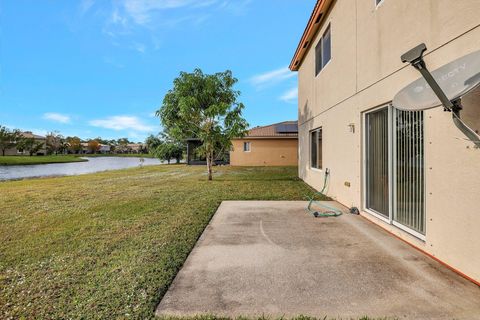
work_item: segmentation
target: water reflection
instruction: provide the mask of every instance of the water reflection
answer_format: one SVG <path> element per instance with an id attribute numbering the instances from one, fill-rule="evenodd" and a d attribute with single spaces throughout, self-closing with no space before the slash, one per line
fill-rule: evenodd
<path id="1" fill-rule="evenodd" d="M 63 163 L 50 164 L 30 165 L 8 166 L 0 166 L 0 180 L 8 180 L 30 178 L 39 177 L 56 176 L 77 175 L 105 171 L 122 169 L 134 167 L 164 164 L 160 160 L 152 158 L 122 157 L 104 157 L 92 158 L 84 157 L 90 161 L 85 162 Z"/>

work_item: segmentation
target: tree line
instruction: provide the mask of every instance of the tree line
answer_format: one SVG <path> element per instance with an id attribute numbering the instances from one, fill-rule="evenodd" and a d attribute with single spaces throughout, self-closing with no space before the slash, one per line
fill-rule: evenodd
<path id="1" fill-rule="evenodd" d="M 31 155 L 37 154 L 40 150 L 45 149 L 47 155 L 68 154 L 80 154 L 83 150 L 82 143 L 87 143 L 87 150 L 91 153 L 98 153 L 102 145 L 109 146 L 110 152 L 121 153 L 125 153 L 129 152 L 129 144 L 134 143 L 127 138 L 123 138 L 107 140 L 99 137 L 94 139 L 84 140 L 76 136 L 64 136 L 58 131 L 49 132 L 45 137 L 45 141 L 40 140 L 33 137 L 26 137 L 19 129 L 11 129 L 0 125 L 0 150 L 3 157 L 8 149 L 15 148 L 20 151 L 25 152 Z M 146 147 L 139 152 L 146 153 Z"/>

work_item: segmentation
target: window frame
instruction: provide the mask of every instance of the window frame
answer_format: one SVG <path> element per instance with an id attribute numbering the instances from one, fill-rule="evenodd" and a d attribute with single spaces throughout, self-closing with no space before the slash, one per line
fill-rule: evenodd
<path id="1" fill-rule="evenodd" d="M 244 141 L 243 146 L 243 152 L 251 152 L 251 142 L 249 141 Z M 246 147 L 246 146 L 248 146 L 248 151 Z"/>
<path id="2" fill-rule="evenodd" d="M 332 59 L 332 40 L 331 23 L 329 23 L 325 29 L 315 48 L 315 77 L 317 77 L 325 67 L 329 64 Z M 328 35 L 329 49 L 329 57 L 328 61 L 324 62 L 325 52 L 325 42 L 324 42 L 327 35 Z"/>
<path id="3" fill-rule="evenodd" d="M 315 170 L 322 171 L 323 169 L 323 127 L 319 127 L 317 128 L 309 131 L 309 165 L 310 169 Z M 313 136 L 314 132 L 315 134 L 316 149 L 315 147 L 316 155 L 316 164 L 317 165 L 313 166 L 312 159 L 312 155 L 313 157 L 312 150 Z M 317 143 L 320 141 L 321 143 L 322 144 Z M 319 138 L 319 133 L 320 135 L 320 140 Z M 319 149 L 319 145 L 321 146 Z"/>
<path id="4" fill-rule="evenodd" d="M 385 0 L 373 0 L 375 5 L 375 9 L 379 7 L 381 5 L 382 5 Z"/>
<path id="5" fill-rule="evenodd" d="M 394 133 L 397 128 L 394 119 L 396 115 L 396 110 L 390 102 L 365 111 L 361 114 L 362 122 L 362 202 L 361 207 L 363 211 L 377 218 L 382 221 L 399 229 L 424 242 L 426 241 L 427 229 L 426 224 L 423 234 L 395 220 L 395 215 L 397 214 L 396 189 L 397 174 L 395 173 L 397 141 L 394 136 Z M 367 163 L 368 159 L 367 152 L 367 140 L 368 131 L 366 123 L 367 115 L 380 110 L 384 108 L 388 108 L 388 138 L 389 146 L 388 155 L 389 159 L 388 163 L 389 185 L 389 215 L 387 217 L 367 207 Z M 426 193 L 426 181 L 425 172 L 424 170 L 423 184 L 424 196 Z M 424 200 L 425 219 L 427 219 L 426 198 Z M 424 158 L 423 166 L 425 166 L 425 158 Z"/>

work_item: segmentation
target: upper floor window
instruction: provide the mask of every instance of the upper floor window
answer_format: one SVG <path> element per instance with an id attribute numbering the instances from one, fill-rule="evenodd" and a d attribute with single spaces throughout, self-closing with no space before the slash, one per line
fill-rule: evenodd
<path id="1" fill-rule="evenodd" d="M 315 75 L 317 75 L 325 66 L 331 59 L 331 34 L 330 25 L 329 25 L 315 48 Z"/>
<path id="2" fill-rule="evenodd" d="M 250 150 L 250 142 L 244 142 L 243 151 L 245 152 L 249 152 Z"/>

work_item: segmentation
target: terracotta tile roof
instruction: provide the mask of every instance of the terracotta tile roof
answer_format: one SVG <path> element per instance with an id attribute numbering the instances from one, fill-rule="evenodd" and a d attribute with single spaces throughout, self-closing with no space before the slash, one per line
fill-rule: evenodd
<path id="1" fill-rule="evenodd" d="M 276 123 L 271 125 L 265 126 L 260 126 L 250 129 L 246 137 L 298 137 L 298 125 L 298 121 L 283 121 L 285 122 Z M 290 131 L 296 130 L 297 132 L 291 132 L 287 133 L 285 129 L 286 127 Z"/>

